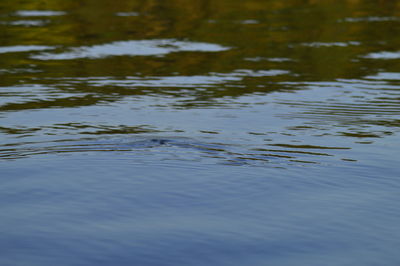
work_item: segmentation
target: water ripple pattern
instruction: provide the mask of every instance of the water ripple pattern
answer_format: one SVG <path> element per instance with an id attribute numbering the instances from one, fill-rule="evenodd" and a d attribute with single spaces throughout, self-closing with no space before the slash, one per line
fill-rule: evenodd
<path id="1" fill-rule="evenodd" d="M 89 0 L 72 1 L 58 0 L 22 1 L 2 0 L 0 7 L 0 266 L 188 266 L 292 266 L 398 266 L 400 241 L 400 36 L 400 1 L 375 1 L 221 0 L 217 1 Z"/>
<path id="2" fill-rule="evenodd" d="M 93 59 L 98 58 L 102 58 L 110 56 L 160 56 L 175 52 L 218 52 L 227 50 L 230 48 L 214 44 L 195 42 L 188 42 L 165 39 L 163 40 L 148 40 L 126 41 L 122 41 L 114 42 L 109 44 L 97 45 L 89 47 L 77 47 L 68 52 L 58 54 L 48 53 L 31 56 L 35 59 L 46 60 L 67 60 L 83 58 L 89 58 Z"/>

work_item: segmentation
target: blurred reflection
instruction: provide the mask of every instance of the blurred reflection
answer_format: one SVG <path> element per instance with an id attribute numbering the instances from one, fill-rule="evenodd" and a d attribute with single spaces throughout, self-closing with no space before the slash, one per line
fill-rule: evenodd
<path id="1" fill-rule="evenodd" d="M 253 117 L 253 121 L 263 121 L 265 114 L 269 114 L 267 123 L 290 123 L 274 131 L 295 136 L 301 132 L 309 132 L 317 136 L 329 135 L 358 138 L 388 136 L 397 131 L 398 98 L 399 36 L 393 33 L 400 27 L 399 3 L 395 1 L 287 1 L 179 1 L 118 1 L 112 4 L 108 1 L 56 1 L 29 2 L 3 1 L 0 5 L 2 12 L 0 19 L 0 96 L 0 111 L 4 120 L 2 127 L 7 137 L 14 132 L 29 137 L 40 131 L 49 135 L 71 134 L 71 130 L 64 128 L 52 133 L 47 130 L 58 124 L 81 124 L 92 128 L 91 134 L 105 135 L 144 125 L 158 132 L 177 132 L 221 132 L 210 128 L 201 128 L 193 123 L 164 125 L 158 118 L 163 111 L 222 108 L 221 110 L 235 109 L 239 115 L 246 108 L 261 106 L 259 118 Z M 132 122 L 123 117 L 118 125 L 105 120 L 86 124 L 95 113 L 111 112 L 118 116 L 124 116 L 117 110 L 125 110 L 127 116 L 136 117 Z M 11 118 L 19 113 L 31 116 L 34 121 L 49 121 L 28 125 Z M 153 113 L 153 121 L 141 121 L 136 116 L 139 108 Z M 230 117 L 225 123 L 242 123 L 247 120 L 240 117 L 236 120 Z M 79 116 L 68 118 L 63 108 Z M 265 128 L 245 131 L 265 134 Z M 392 72 L 390 80 L 378 78 Z M 183 114 L 178 115 L 167 121 L 178 121 Z M 58 109 L 60 117 L 56 118 L 52 109 Z M 100 125 L 108 130 L 96 130 Z"/>

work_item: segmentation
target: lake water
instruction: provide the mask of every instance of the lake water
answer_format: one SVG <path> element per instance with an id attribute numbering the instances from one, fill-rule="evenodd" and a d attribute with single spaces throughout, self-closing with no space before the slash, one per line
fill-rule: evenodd
<path id="1" fill-rule="evenodd" d="M 2 0 L 0 6 L 0 266 L 197 265 L 267 265 L 398 266 L 400 262 L 400 4 L 396 1 L 229 0 L 161 1 L 144 0 L 20 1 Z"/>

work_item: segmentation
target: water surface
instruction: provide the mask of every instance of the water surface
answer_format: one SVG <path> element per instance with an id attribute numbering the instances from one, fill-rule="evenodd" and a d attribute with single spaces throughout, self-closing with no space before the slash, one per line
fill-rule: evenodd
<path id="1" fill-rule="evenodd" d="M 400 28 L 400 5 L 394 1 L 262 1 L 144 1 L 64 1 L 16 2 L 7 0 L 0 3 L 0 118 L 0 264 L 5 266 L 92 265 L 399 265 L 400 227 L 399 179 L 400 73 L 400 38 L 396 33 Z"/>

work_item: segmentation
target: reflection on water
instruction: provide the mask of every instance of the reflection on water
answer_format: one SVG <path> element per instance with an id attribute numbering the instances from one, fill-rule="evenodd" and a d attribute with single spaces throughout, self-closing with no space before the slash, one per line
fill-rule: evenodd
<path id="1" fill-rule="evenodd" d="M 0 53 L 6 53 L 21 52 L 38 51 L 43 50 L 52 49 L 52 47 L 40 45 L 16 45 L 18 46 L 1 47 L 0 49 Z"/>
<path id="2" fill-rule="evenodd" d="M 365 58 L 374 59 L 400 59 L 400 52 L 390 52 L 382 51 L 384 52 L 379 52 L 371 53 L 366 55 Z"/>
<path id="3" fill-rule="evenodd" d="M 52 16 L 58 16 L 66 14 L 65 12 L 59 11 L 38 10 L 21 10 L 16 12 L 15 11 L 15 15 L 25 17 L 35 17 Z"/>
<path id="4" fill-rule="evenodd" d="M 129 41 L 123 41 L 89 47 L 81 47 L 73 49 L 71 52 L 58 54 L 45 54 L 34 56 L 33 59 L 48 60 L 61 60 L 85 58 L 101 58 L 111 56 L 136 56 L 163 55 L 174 52 L 188 52 L 192 51 L 207 52 L 218 52 L 230 49 L 229 48 L 213 44 L 190 42 L 185 42 L 165 39 L 167 40 L 151 40 Z"/>
<path id="5" fill-rule="evenodd" d="M 347 47 L 351 45 L 360 45 L 360 43 L 359 42 L 351 41 L 346 43 L 342 42 L 333 42 L 329 43 L 319 42 L 303 43 L 302 45 L 306 46 L 315 47 Z"/>
<path id="6" fill-rule="evenodd" d="M 0 4 L 0 227 L 1 265 L 348 265 L 399 265 L 398 249 L 400 236 L 399 166 L 400 87 L 399 48 L 400 6 L 396 1 L 258 1 L 116 1 L 45 1 L 36 2 L 4 1 Z"/>

